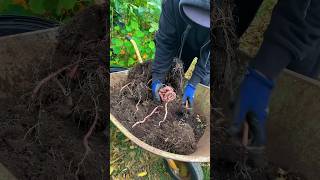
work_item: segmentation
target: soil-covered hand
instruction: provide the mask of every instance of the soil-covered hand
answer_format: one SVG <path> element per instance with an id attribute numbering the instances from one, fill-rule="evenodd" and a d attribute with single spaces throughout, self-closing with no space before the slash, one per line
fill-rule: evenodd
<path id="1" fill-rule="evenodd" d="M 183 107 L 184 106 L 188 108 L 193 108 L 194 100 L 194 96 L 196 89 L 196 87 L 189 83 L 188 82 L 184 90 L 184 94 L 182 100 Z"/>
<path id="2" fill-rule="evenodd" d="M 152 88 L 152 93 L 153 99 L 157 102 L 161 102 L 161 99 L 159 94 L 159 90 L 165 86 L 160 80 L 154 80 L 156 81 L 152 81 L 152 86 L 151 84 Z"/>

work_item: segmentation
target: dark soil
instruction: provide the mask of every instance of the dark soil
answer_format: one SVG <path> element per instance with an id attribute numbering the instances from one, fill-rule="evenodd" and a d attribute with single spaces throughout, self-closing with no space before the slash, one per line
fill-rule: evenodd
<path id="1" fill-rule="evenodd" d="M 187 112 L 181 105 L 181 88 L 179 89 L 180 79 L 178 74 L 173 69 L 168 75 L 166 84 L 172 86 L 175 90 L 178 89 L 177 98 L 173 101 L 168 103 L 168 114 L 166 119 L 159 127 L 159 122 L 163 120 L 165 113 L 164 108 L 158 109 L 159 113 L 152 115 L 145 123 L 139 124 L 132 128 L 133 124 L 144 119 L 149 114 L 160 104 L 153 102 L 150 88 L 151 78 L 151 60 L 143 64 L 139 64 L 130 70 L 128 78 L 124 84 L 113 87 L 110 88 L 111 99 L 111 113 L 132 133 L 141 140 L 154 147 L 170 152 L 180 154 L 188 154 L 193 153 L 196 149 L 196 145 L 201 136 L 203 135 L 206 123 L 205 119 L 194 113 Z M 127 87 L 121 88 L 128 83 L 131 83 Z M 138 112 L 136 106 L 138 103 Z"/>
<path id="2" fill-rule="evenodd" d="M 251 166 L 249 161 L 247 160 L 248 156 L 246 151 L 244 147 L 242 146 L 235 145 L 225 132 L 225 128 L 229 127 L 229 122 L 221 118 L 215 121 L 214 124 L 215 126 L 213 134 L 215 139 L 211 147 L 214 148 L 212 157 L 214 164 L 212 165 L 213 171 L 212 177 L 216 180 L 274 180 L 278 178 L 285 180 L 306 180 L 301 174 L 284 170 L 280 167 L 270 162 L 268 164 L 265 168 L 255 168 Z"/>
<path id="3" fill-rule="evenodd" d="M 48 57 L 48 66 L 52 69 L 38 69 L 39 73 L 33 77 L 34 85 L 26 88 L 33 89 L 45 78 L 54 72 L 68 65 L 68 68 L 41 85 L 39 91 L 25 95 L 19 94 L 0 101 L 0 161 L 19 179 L 107 179 L 107 166 L 106 162 L 108 155 L 107 139 L 103 132 L 107 125 L 108 93 L 109 87 L 107 69 L 103 65 L 106 61 L 108 39 L 106 35 L 106 26 L 107 4 L 90 7 L 82 11 L 67 24 L 61 27 L 58 38 L 59 42 L 53 57 Z M 90 148 L 89 153 L 84 157 L 86 151 L 83 141 L 84 136 L 89 130 L 95 119 L 98 121 L 88 141 Z"/>

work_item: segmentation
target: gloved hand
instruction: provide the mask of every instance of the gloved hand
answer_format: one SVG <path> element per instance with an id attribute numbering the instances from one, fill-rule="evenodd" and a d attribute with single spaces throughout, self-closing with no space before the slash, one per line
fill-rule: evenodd
<path id="1" fill-rule="evenodd" d="M 255 154 L 256 161 L 262 163 L 255 166 L 263 166 L 263 162 L 259 159 L 257 154 L 261 155 L 265 152 L 260 150 L 263 149 L 266 142 L 265 126 L 265 122 L 267 117 L 269 100 L 272 90 L 274 86 L 274 81 L 266 77 L 261 73 L 248 67 L 248 71 L 240 87 L 240 91 L 234 108 L 233 117 L 233 121 L 231 127 L 226 132 L 233 137 L 235 137 L 239 135 L 244 122 L 246 121 L 248 122 L 251 138 L 251 143 L 247 146 L 248 151 L 253 150 L 248 154 Z M 258 149 L 259 152 L 254 151 Z"/>
<path id="2" fill-rule="evenodd" d="M 161 102 L 161 99 L 159 94 L 159 90 L 163 87 L 164 87 L 164 84 L 159 80 L 155 80 L 157 81 L 152 81 L 152 86 L 151 84 L 152 88 L 152 93 L 153 99 L 157 102 Z"/>
<path id="3" fill-rule="evenodd" d="M 185 107 L 187 102 L 188 102 L 188 107 L 186 108 L 193 108 L 194 100 L 194 96 L 196 88 L 195 86 L 188 82 L 184 90 L 184 92 L 182 100 L 182 103 Z"/>

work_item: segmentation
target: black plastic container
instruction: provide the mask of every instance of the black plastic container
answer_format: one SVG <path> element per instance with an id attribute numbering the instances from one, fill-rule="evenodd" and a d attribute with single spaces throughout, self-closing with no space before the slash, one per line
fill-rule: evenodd
<path id="1" fill-rule="evenodd" d="M 24 16 L 12 15 L 0 15 L 0 36 L 4 36 L 22 33 L 28 32 L 45 29 L 56 27 L 60 24 L 57 22 L 52 21 L 37 17 Z"/>

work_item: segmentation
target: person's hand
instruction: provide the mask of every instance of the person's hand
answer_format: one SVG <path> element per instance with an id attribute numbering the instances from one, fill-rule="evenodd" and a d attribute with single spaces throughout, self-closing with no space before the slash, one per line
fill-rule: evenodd
<path id="1" fill-rule="evenodd" d="M 268 106 L 271 93 L 274 86 L 273 80 L 269 79 L 259 72 L 253 69 L 249 68 L 247 73 L 240 87 L 240 91 L 237 99 L 235 105 L 233 113 L 233 121 L 231 127 L 227 130 L 228 134 L 234 137 L 238 137 L 246 120 L 249 126 L 249 131 L 251 136 L 251 140 L 248 145 L 248 150 L 264 149 L 265 143 L 266 143 L 265 124 L 267 118 L 268 110 Z"/>
<path id="2" fill-rule="evenodd" d="M 188 107 L 186 108 L 191 109 L 193 108 L 194 100 L 194 96 L 196 89 L 196 87 L 189 83 L 187 83 L 186 87 L 185 87 L 183 96 L 182 101 L 183 106 Z"/>
<path id="3" fill-rule="evenodd" d="M 152 86 L 151 84 L 152 88 L 151 86 L 152 90 L 152 94 L 154 101 L 159 102 L 161 102 L 161 99 L 159 94 L 159 90 L 163 87 L 164 87 L 164 84 L 159 80 L 154 80 L 156 81 L 152 81 Z"/>

